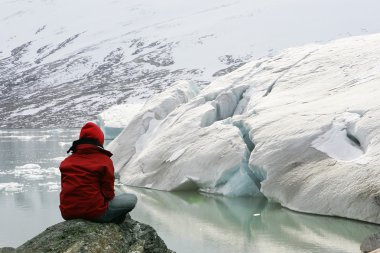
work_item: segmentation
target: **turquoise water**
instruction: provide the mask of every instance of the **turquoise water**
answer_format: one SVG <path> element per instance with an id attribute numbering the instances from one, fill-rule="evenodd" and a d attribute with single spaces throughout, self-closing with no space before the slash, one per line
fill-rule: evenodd
<path id="1" fill-rule="evenodd" d="M 136 208 L 132 213 L 133 218 L 154 227 L 170 248 L 179 253 L 196 253 L 264 252 L 360 252 L 359 247 L 361 241 L 370 234 L 380 230 L 380 226 L 367 223 L 338 218 L 304 214 L 288 210 L 274 203 L 269 203 L 265 199 L 243 198 L 232 198 L 188 192 L 171 193 L 121 186 L 117 187 L 118 192 L 125 191 L 132 192 L 137 195 L 139 200 Z M 62 221 L 59 211 L 59 163 L 66 155 L 66 151 L 78 134 L 78 130 L 58 130 L 0 130 L 0 215 L 0 247 L 9 246 L 16 247 L 55 223 Z"/>
<path id="2" fill-rule="evenodd" d="M 170 247 L 178 252 L 227 252 L 318 252 L 322 253 L 353 252 L 359 252 L 360 243 L 366 236 L 379 230 L 379 226 L 361 222 L 338 218 L 303 214 L 295 212 L 282 208 L 277 204 L 269 203 L 264 199 L 240 198 L 231 198 L 212 196 L 207 196 L 191 193 L 170 193 L 148 190 L 138 190 L 129 188 L 129 191 L 135 193 L 139 199 L 138 208 L 132 215 L 135 219 L 149 224 L 156 228 L 159 234 Z"/>

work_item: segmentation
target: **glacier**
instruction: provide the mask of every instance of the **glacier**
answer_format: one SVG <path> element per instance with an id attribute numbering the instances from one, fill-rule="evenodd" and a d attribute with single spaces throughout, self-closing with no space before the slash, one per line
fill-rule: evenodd
<path id="1" fill-rule="evenodd" d="M 115 169 L 122 182 L 128 185 L 168 191 L 190 190 L 234 196 L 263 196 L 290 209 L 302 212 L 344 217 L 376 223 L 380 223 L 380 172 L 377 168 L 380 162 L 379 123 L 380 106 L 378 99 L 380 92 L 380 34 L 341 39 L 324 44 L 311 44 L 301 47 L 287 49 L 277 55 L 252 61 L 227 75 L 220 77 L 203 89 L 199 89 L 196 84 L 184 81 L 176 83 L 171 89 L 156 95 L 144 105 L 119 135 L 108 147 L 114 154 Z"/>

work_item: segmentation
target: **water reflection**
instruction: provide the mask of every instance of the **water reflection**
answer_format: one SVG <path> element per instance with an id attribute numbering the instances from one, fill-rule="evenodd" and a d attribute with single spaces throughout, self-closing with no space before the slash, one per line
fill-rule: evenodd
<path id="1" fill-rule="evenodd" d="M 180 253 L 206 253 L 284 252 L 359 252 L 359 244 L 366 236 L 379 230 L 380 226 L 343 219 L 302 214 L 290 211 L 260 198 L 233 198 L 185 192 L 171 193 L 135 188 L 120 187 L 119 191 L 127 190 L 139 196 L 138 205 L 132 213 L 132 217 L 154 227 L 170 248 Z M 62 220 L 58 207 L 59 203 L 59 177 L 52 168 L 58 167 L 72 141 L 78 137 L 79 129 L 66 130 L 0 130 L 0 247 L 7 246 L 16 247 L 41 232 L 46 228 Z M 40 136 L 41 138 L 28 138 L 24 136 Z"/>
<path id="2" fill-rule="evenodd" d="M 0 194 L 0 201 L 1 205 L 0 214 L 0 247 L 9 246 L 15 247 L 19 246 L 23 243 L 40 233 L 46 228 L 59 222 L 62 221 L 58 206 L 59 204 L 58 192 L 32 191 L 27 191 L 25 192 L 10 194 Z"/>
<path id="3" fill-rule="evenodd" d="M 172 249 L 178 252 L 325 252 L 358 252 L 360 243 L 366 236 L 379 230 L 380 226 L 345 219 L 303 214 L 294 212 L 260 198 L 230 198 L 218 196 L 210 196 L 187 192 L 171 193 L 128 187 L 121 187 L 121 191 L 129 191 L 137 195 L 139 199 L 138 205 L 132 213 L 132 217 L 138 220 L 151 225 L 156 228 L 159 234 Z"/>
<path id="4" fill-rule="evenodd" d="M 62 220 L 58 207 L 59 203 L 59 190 L 60 178 L 58 167 L 60 162 L 66 155 L 67 146 L 59 144 L 73 141 L 80 131 L 76 129 L 63 130 L 65 129 L 48 130 L 34 129 L 11 130 L 1 129 L 0 134 L 0 221 L 0 247 L 9 246 L 16 247 L 41 232 L 46 228 Z"/>

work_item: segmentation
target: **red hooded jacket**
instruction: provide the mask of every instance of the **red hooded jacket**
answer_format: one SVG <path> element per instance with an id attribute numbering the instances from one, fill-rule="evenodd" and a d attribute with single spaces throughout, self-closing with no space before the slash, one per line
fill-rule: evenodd
<path id="1" fill-rule="evenodd" d="M 101 147 L 104 142 L 104 136 L 100 128 L 93 123 L 87 123 L 81 130 L 79 141 L 86 139 L 93 140 L 101 146 L 90 144 L 79 144 L 72 147 L 73 154 L 68 157 L 60 164 L 61 178 L 60 208 L 63 219 L 73 219 L 77 218 L 92 219 L 99 217 L 104 214 L 108 206 L 109 201 L 114 198 L 114 169 L 112 161 L 110 158 L 112 155 L 109 151 L 105 150 Z"/>

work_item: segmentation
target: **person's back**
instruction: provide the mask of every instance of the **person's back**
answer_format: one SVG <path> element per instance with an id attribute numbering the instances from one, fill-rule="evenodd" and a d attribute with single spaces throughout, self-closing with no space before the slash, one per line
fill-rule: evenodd
<path id="1" fill-rule="evenodd" d="M 67 158 L 60 164 L 61 178 L 60 208 L 63 219 L 70 219 L 81 218 L 101 222 L 120 222 L 124 220 L 125 214 L 134 208 L 137 200 L 135 196 L 130 194 L 123 194 L 114 199 L 114 170 L 112 160 L 109 158 L 113 155 L 108 151 L 103 149 L 104 135 L 98 126 L 93 123 L 87 123 L 81 131 L 79 140 L 73 142 L 73 145 L 68 152 L 72 151 L 74 153 Z"/>
<path id="2" fill-rule="evenodd" d="M 93 219 L 103 214 L 108 207 L 108 203 L 114 196 L 114 183 L 112 162 L 108 155 L 99 150 L 95 145 L 83 144 L 76 147 L 76 152 L 64 160 L 60 165 L 61 177 L 61 184 L 62 190 L 60 194 L 60 207 L 62 215 L 65 219 L 82 218 Z"/>

